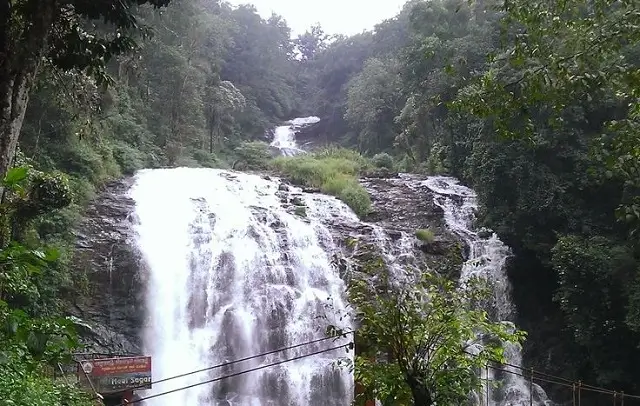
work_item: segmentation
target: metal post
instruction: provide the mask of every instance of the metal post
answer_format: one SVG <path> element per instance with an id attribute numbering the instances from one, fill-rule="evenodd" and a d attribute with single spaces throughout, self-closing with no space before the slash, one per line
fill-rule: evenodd
<path id="1" fill-rule="evenodd" d="M 57 365 L 62 375 L 61 375 L 66 384 L 70 386 L 71 384 L 67 378 L 65 373 L 60 363 L 57 363 Z"/>
<path id="2" fill-rule="evenodd" d="M 531 368 L 530 373 L 530 406 L 533 406 L 533 375 L 534 371 L 533 368 Z"/>
<path id="3" fill-rule="evenodd" d="M 486 368 L 486 406 L 489 406 L 490 398 L 490 387 L 489 372 L 489 368 L 488 363 L 485 368 Z"/>
<path id="4" fill-rule="evenodd" d="M 578 406 L 581 406 L 581 386 L 582 384 L 580 380 L 578 383 Z"/>

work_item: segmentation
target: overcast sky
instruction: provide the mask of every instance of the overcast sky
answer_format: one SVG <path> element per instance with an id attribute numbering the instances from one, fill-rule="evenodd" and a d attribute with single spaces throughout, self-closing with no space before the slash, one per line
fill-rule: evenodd
<path id="1" fill-rule="evenodd" d="M 254 4 L 263 18 L 268 18 L 274 12 L 284 17 L 291 28 L 294 36 L 304 32 L 312 25 L 319 22 L 327 34 L 343 34 L 350 35 L 358 33 L 366 29 L 372 29 L 374 25 L 383 20 L 395 16 L 400 10 L 406 0 L 229 0 L 231 4 L 237 5 L 249 3 Z"/>

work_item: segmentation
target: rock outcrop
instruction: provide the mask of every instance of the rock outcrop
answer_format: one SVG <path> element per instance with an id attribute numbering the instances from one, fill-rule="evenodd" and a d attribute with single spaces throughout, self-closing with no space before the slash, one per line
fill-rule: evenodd
<path id="1" fill-rule="evenodd" d="M 132 221 L 134 202 L 126 196 L 133 179 L 126 179 L 108 185 L 88 208 L 83 219 L 76 231 L 77 240 L 73 265 L 74 274 L 79 278 L 84 277 L 88 283 L 88 291 L 78 293 L 73 299 L 69 312 L 79 319 L 80 333 L 87 351 L 109 354 L 135 354 L 141 352 L 139 335 L 144 321 L 144 274 L 141 270 L 142 262 L 133 240 Z"/>
<path id="2" fill-rule="evenodd" d="M 363 178 L 360 183 L 366 188 L 371 197 L 373 211 L 363 220 L 379 224 L 388 230 L 404 231 L 412 234 L 419 229 L 430 229 L 435 235 L 453 237 L 448 230 L 444 221 L 442 209 L 433 202 L 433 194 L 426 186 L 422 186 L 421 181 L 425 178 L 418 175 L 401 175 L 386 178 Z"/>

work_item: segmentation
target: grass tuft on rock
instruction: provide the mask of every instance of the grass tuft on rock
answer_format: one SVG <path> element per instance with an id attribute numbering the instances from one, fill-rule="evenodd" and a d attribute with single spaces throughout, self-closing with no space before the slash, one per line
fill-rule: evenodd
<path id="1" fill-rule="evenodd" d="M 434 241 L 435 237 L 434 233 L 431 230 L 427 229 L 419 229 L 415 231 L 415 235 L 418 240 L 425 242 L 430 243 Z"/>
<path id="2" fill-rule="evenodd" d="M 344 149 L 332 148 L 312 154 L 302 155 L 291 157 L 278 157 L 272 161 L 273 169 L 286 177 L 292 182 L 300 185 L 317 188 L 324 193 L 334 196 L 346 203 L 356 214 L 362 217 L 368 214 L 371 208 L 371 202 L 369 194 L 358 181 L 358 177 L 362 172 L 371 167 L 370 161 L 356 152 Z"/>

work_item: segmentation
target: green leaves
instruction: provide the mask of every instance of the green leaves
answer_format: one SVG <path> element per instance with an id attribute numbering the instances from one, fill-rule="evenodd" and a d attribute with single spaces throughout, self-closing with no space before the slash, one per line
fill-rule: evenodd
<path id="1" fill-rule="evenodd" d="M 15 405 L 58 405 L 63 406 L 88 404 L 76 389 L 60 386 L 43 373 L 45 365 L 54 365 L 69 358 L 71 349 L 79 345 L 72 324 L 69 320 L 39 317 L 26 311 L 30 304 L 39 301 L 40 294 L 36 280 L 46 278 L 47 267 L 59 257 L 56 250 L 33 250 L 13 241 L 0 251 L 0 367 L 3 372 L 0 376 L 0 398 Z"/>
<path id="2" fill-rule="evenodd" d="M 28 174 L 29 168 L 25 166 L 19 166 L 10 169 L 5 176 L 3 180 L 3 185 L 8 188 L 15 189 L 22 182 L 27 178 Z"/>
<path id="3" fill-rule="evenodd" d="M 435 404 L 463 404 L 473 390 L 479 387 L 480 383 L 477 371 L 489 362 L 499 362 L 504 360 L 503 344 L 509 342 L 519 344 L 524 338 L 524 333 L 518 331 L 511 325 L 491 321 L 486 312 L 476 307 L 476 303 L 486 298 L 490 292 L 480 280 L 471 280 L 462 288 L 453 281 L 425 271 L 416 283 L 400 287 L 391 287 L 387 281 L 387 269 L 376 262 L 364 266 L 370 279 L 352 281 L 349 288 L 349 298 L 355 309 L 355 316 L 360 325 L 356 333 L 356 348 L 359 352 L 355 362 L 355 379 L 365 387 L 365 397 L 390 400 L 389 404 L 410 405 L 412 400 L 421 404 L 415 397 L 418 393 L 427 394 Z M 477 348 L 476 354 L 472 356 L 471 347 Z"/>
<path id="4" fill-rule="evenodd" d="M 638 318 L 637 263 L 634 259 L 632 251 L 625 246 L 603 237 L 588 238 L 572 235 L 561 238 L 553 249 L 552 262 L 558 278 L 558 287 L 555 298 L 577 343 L 587 350 L 585 355 L 594 366 L 599 384 L 608 385 L 622 377 L 628 355 L 627 342 L 637 344 L 637 340 L 633 339 L 629 327 L 637 331 L 640 322 Z M 627 314 L 626 295 L 631 297 L 631 305 Z M 633 280 L 634 284 L 628 284 L 628 280 Z"/>

